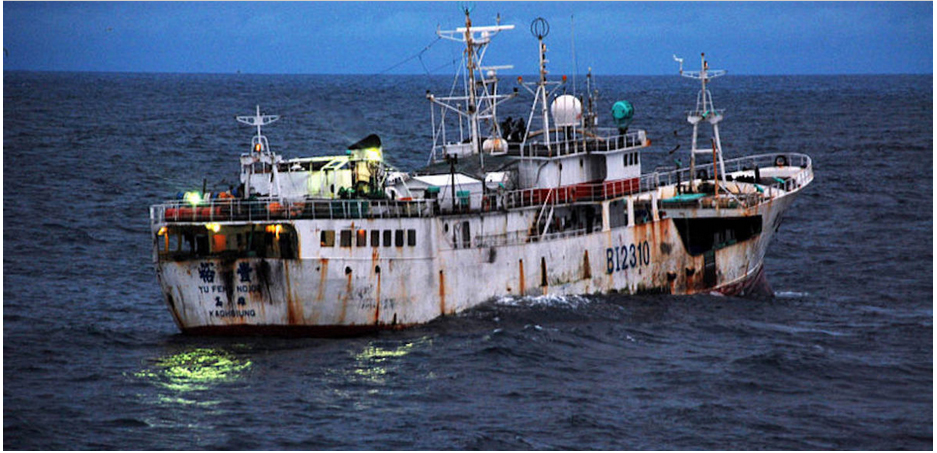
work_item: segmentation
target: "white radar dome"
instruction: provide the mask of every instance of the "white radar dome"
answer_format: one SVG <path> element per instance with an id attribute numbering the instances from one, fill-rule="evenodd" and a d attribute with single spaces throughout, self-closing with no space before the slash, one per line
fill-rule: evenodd
<path id="1" fill-rule="evenodd" d="M 580 124 L 582 110 L 580 101 L 572 95 L 563 95 L 556 98 L 551 105 L 551 110 L 556 126 L 562 127 L 575 126 Z"/>

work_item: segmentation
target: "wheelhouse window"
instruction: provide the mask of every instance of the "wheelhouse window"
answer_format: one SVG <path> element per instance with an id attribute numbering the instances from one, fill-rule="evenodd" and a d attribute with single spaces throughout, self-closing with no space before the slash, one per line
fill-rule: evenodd
<path id="1" fill-rule="evenodd" d="M 292 226 L 287 224 L 251 225 L 239 225 L 233 226 L 208 223 L 200 225 L 168 226 L 160 229 L 155 238 L 158 255 L 161 261 L 182 261 L 209 258 L 235 259 L 242 258 L 269 258 L 298 259 L 298 236 Z"/>
<path id="2" fill-rule="evenodd" d="M 320 247 L 333 247 L 335 243 L 335 232 L 331 230 L 323 230 L 320 234 Z"/>

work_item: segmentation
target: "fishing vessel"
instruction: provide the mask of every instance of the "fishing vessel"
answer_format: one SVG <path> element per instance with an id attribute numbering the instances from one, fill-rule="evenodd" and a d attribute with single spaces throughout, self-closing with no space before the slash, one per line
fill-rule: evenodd
<path id="1" fill-rule="evenodd" d="M 710 70 L 703 54 L 699 71 L 679 72 L 701 84 L 694 107 L 685 115 L 693 130 L 688 167 L 641 173 L 641 155 L 652 143 L 646 131 L 632 128 L 634 108 L 627 100 L 613 103 L 608 127 L 601 127 L 591 86 L 585 95 L 564 94 L 565 81 L 548 78 L 545 38 L 550 30 L 543 18 L 530 24 L 536 43 L 540 74 L 532 82 L 519 78 L 513 90 L 503 90 L 497 73 L 512 67 L 483 64 L 487 48 L 499 34 L 512 30 L 514 25 L 473 26 L 466 11 L 465 26 L 436 34 L 465 46 L 464 61 L 456 80 L 464 80 L 464 92 L 442 96 L 428 92 L 433 139 L 426 168 L 404 173 L 385 163 L 381 138 L 371 135 L 332 156 L 287 159 L 272 151 L 262 129 L 280 118 L 257 111 L 237 120 L 257 129 L 248 151 L 240 156 L 240 186 L 216 195 L 196 190 L 150 208 L 154 261 L 161 292 L 179 330 L 194 334 L 268 334 L 345 335 L 417 325 L 506 296 L 664 293 L 746 295 L 766 291 L 763 258 L 785 212 L 813 177 L 811 158 L 798 153 L 766 154 L 723 160 L 719 128 L 724 112 L 714 107 L 709 82 L 725 72 Z M 499 119 L 498 110 L 505 102 L 521 101 L 521 89 L 532 95 L 526 119 Z"/>

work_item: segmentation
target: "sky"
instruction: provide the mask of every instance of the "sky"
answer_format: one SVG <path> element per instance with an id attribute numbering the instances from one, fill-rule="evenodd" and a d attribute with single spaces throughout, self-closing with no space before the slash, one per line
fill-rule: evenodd
<path id="1" fill-rule="evenodd" d="M 437 26 L 445 30 L 465 25 L 460 2 L 17 2 L 3 1 L 3 70 L 198 73 L 318 74 L 450 74 L 463 49 L 456 43 L 436 39 Z M 470 5 L 473 25 L 493 25 L 498 14 L 502 24 L 514 24 L 516 29 L 501 33 L 490 47 L 485 64 L 514 64 L 509 74 L 534 74 L 537 70 L 537 44 L 530 32 L 530 21 L 543 16 L 551 27 L 546 39 L 550 73 L 584 73 L 587 68 L 604 75 L 672 75 L 677 67 L 672 55 L 684 57 L 687 69 L 698 69 L 700 52 L 705 52 L 713 68 L 724 68 L 735 74 L 757 75 L 933 73 L 933 2 L 712 2 L 476 2 Z"/>

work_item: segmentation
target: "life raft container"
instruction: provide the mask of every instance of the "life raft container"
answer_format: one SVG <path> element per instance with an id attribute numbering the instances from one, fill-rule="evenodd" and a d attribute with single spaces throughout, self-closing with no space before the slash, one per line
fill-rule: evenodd
<path id="1" fill-rule="evenodd" d="M 180 207 L 178 208 L 167 208 L 165 212 L 166 219 L 179 220 L 220 220 L 222 216 L 222 212 L 221 207 Z"/>

